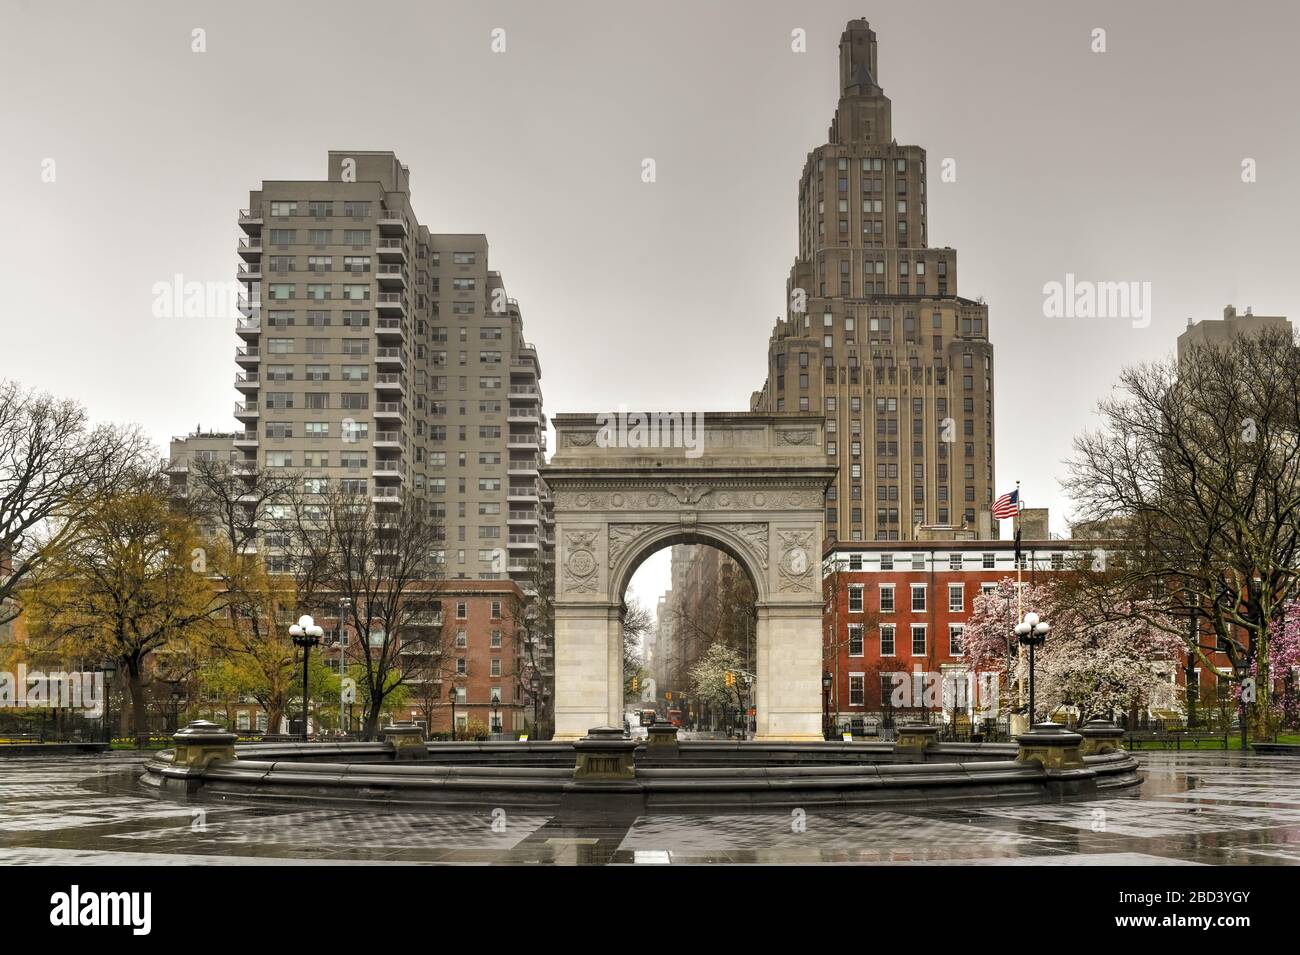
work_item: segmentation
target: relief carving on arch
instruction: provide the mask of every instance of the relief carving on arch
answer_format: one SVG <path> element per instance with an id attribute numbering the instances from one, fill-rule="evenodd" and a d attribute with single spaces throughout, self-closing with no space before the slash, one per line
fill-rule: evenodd
<path id="1" fill-rule="evenodd" d="M 784 592 L 813 590 L 813 531 L 779 531 L 781 553 L 778 568 L 780 579 L 779 589 Z"/>
<path id="2" fill-rule="evenodd" d="M 593 592 L 597 591 L 598 573 L 598 562 L 596 557 L 597 539 L 597 531 L 568 531 L 565 536 L 566 554 L 564 561 L 565 582 L 567 590 L 574 593 Z"/>
<path id="3" fill-rule="evenodd" d="M 641 524 L 609 524 L 608 529 L 609 538 L 608 555 L 608 566 L 612 569 L 635 539 L 651 528 L 665 526 L 653 524 L 639 523 Z"/>

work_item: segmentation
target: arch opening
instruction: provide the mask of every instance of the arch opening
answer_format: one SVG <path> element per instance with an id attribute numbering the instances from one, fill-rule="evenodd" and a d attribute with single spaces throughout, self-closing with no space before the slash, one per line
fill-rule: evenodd
<path id="1" fill-rule="evenodd" d="M 642 737 L 651 721 L 665 720 L 677 726 L 684 739 L 750 739 L 755 734 L 758 716 L 758 582 L 744 555 L 712 535 L 679 531 L 665 534 L 639 549 L 618 581 L 619 617 L 622 648 L 623 724 L 632 737 Z"/>

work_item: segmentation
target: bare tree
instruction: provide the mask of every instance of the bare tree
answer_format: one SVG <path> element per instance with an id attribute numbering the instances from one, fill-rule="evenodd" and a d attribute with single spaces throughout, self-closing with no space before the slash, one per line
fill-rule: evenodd
<path id="1" fill-rule="evenodd" d="M 108 425 L 90 426 L 85 410 L 77 403 L 22 389 L 16 382 L 0 381 L 0 624 L 13 619 L 21 609 L 11 602 L 22 584 L 38 570 L 45 559 L 77 529 L 80 520 L 102 495 L 113 495 L 147 468 L 152 451 L 148 442 L 137 429 Z"/>
<path id="2" fill-rule="evenodd" d="M 434 617 L 443 571 L 441 549 L 445 544 L 441 526 L 421 497 L 403 497 L 395 504 L 372 505 L 368 497 L 351 495 L 335 487 L 324 496 L 323 515 L 330 548 L 320 569 L 318 584 L 322 590 L 346 600 L 346 616 L 356 637 L 347 650 L 347 659 L 357 676 L 365 712 L 363 726 L 367 738 L 374 737 L 385 702 L 421 669 L 424 652 L 439 644 L 438 628 L 421 623 Z"/>
<path id="3" fill-rule="evenodd" d="M 1254 735 L 1268 734 L 1271 637 L 1282 624 L 1283 609 L 1300 588 L 1300 352 L 1288 331 L 1274 331 L 1237 338 L 1228 346 L 1193 349 L 1180 359 L 1127 368 L 1120 377 L 1119 394 L 1100 403 L 1101 428 L 1076 438 L 1071 477 L 1064 483 L 1087 519 L 1121 529 L 1120 542 L 1081 567 L 1081 583 L 1097 589 L 1091 604 L 1102 615 L 1130 607 L 1150 626 L 1167 629 L 1185 641 L 1188 652 L 1211 668 L 1216 647 L 1228 655 L 1237 679 L 1255 690 L 1255 703 L 1248 708 Z M 1203 625 L 1217 638 L 1212 646 L 1200 644 Z"/>
<path id="4" fill-rule="evenodd" d="M 511 625 L 511 631 L 516 644 L 523 652 L 516 655 L 522 660 L 515 673 L 518 698 L 533 709 L 533 737 L 540 739 L 549 734 L 546 728 L 553 725 L 552 713 L 554 694 L 552 660 L 554 630 L 554 567 L 552 562 L 534 560 L 525 578 L 520 583 L 520 595 L 508 600 L 504 612 Z"/>

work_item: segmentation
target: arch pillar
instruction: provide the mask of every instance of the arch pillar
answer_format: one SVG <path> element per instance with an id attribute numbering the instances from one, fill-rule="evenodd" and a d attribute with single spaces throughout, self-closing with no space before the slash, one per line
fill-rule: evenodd
<path id="1" fill-rule="evenodd" d="M 622 632 L 619 605 L 605 602 L 555 604 L 555 739 L 576 739 L 584 737 L 590 728 L 604 725 L 621 726 L 623 677 Z"/>
<path id="2" fill-rule="evenodd" d="M 822 602 L 818 601 L 804 603 L 758 604 L 756 634 L 757 680 L 755 699 L 757 740 L 822 740 Z M 816 700 L 816 708 L 809 707 Z"/>

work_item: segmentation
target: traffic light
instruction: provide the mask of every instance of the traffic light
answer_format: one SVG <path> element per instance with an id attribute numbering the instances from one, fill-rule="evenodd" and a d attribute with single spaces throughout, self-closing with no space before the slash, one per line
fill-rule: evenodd
<path id="1" fill-rule="evenodd" d="M 673 692 L 669 691 L 665 693 L 665 700 L 667 701 L 671 701 L 672 699 L 672 693 Z"/>
<path id="2" fill-rule="evenodd" d="M 732 689 L 735 685 L 735 675 L 733 671 L 726 671 L 725 676 L 725 686 Z"/>
<path id="3" fill-rule="evenodd" d="M 635 692 L 639 691 L 639 677 L 633 676 L 631 683 L 631 687 L 634 693 Z"/>

